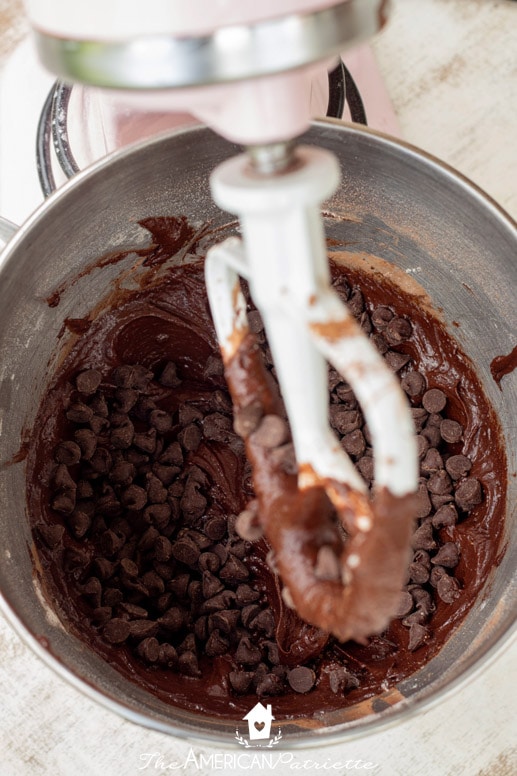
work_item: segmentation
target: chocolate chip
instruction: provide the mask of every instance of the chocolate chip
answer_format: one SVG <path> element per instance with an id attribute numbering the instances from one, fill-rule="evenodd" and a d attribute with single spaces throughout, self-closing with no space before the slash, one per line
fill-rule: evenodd
<path id="1" fill-rule="evenodd" d="M 97 445 L 97 439 L 94 433 L 89 429 L 78 429 L 74 434 L 74 438 L 81 450 L 82 458 L 87 461 L 91 459 L 95 452 Z"/>
<path id="2" fill-rule="evenodd" d="M 405 341 L 410 338 L 412 331 L 412 327 L 410 322 L 404 318 L 399 317 L 395 317 L 388 323 L 383 332 L 383 335 L 390 345 L 397 345 Z"/>
<path id="3" fill-rule="evenodd" d="M 83 479 L 79 479 L 77 483 L 77 487 L 76 494 L 77 499 L 88 499 L 92 498 L 93 494 L 93 489 L 92 484 L 88 481 Z"/>
<path id="4" fill-rule="evenodd" d="M 445 442 L 453 444 L 458 442 L 461 440 L 463 433 L 463 427 L 457 421 L 446 419 L 440 423 L 440 431 L 442 438 Z"/>
<path id="5" fill-rule="evenodd" d="M 132 482 L 136 474 L 136 469 L 133 463 L 122 460 L 115 463 L 109 474 L 109 479 L 118 485 L 123 486 L 129 486 Z"/>
<path id="6" fill-rule="evenodd" d="M 393 372 L 397 372 L 405 366 L 412 359 L 407 354 L 389 350 L 385 354 L 385 358 L 386 362 Z"/>
<path id="7" fill-rule="evenodd" d="M 164 504 L 167 500 L 168 492 L 159 478 L 151 472 L 146 473 L 146 487 L 148 502 L 152 504 Z"/>
<path id="8" fill-rule="evenodd" d="M 366 442 L 362 431 L 358 429 L 345 435 L 342 439 L 342 444 L 346 452 L 353 457 L 358 458 L 364 454 L 366 447 Z"/>
<path id="9" fill-rule="evenodd" d="M 83 394 L 88 395 L 94 394 L 101 382 L 102 376 L 98 370 L 94 369 L 90 369 L 84 371 L 77 375 L 76 380 L 76 386 L 78 391 Z"/>
<path id="10" fill-rule="evenodd" d="M 127 639 L 130 633 L 130 625 L 128 621 L 120 618 L 114 618 L 109 622 L 107 623 L 103 631 L 103 635 L 106 640 L 107 641 L 112 644 L 121 644 Z"/>
<path id="11" fill-rule="evenodd" d="M 146 609 L 140 606 L 130 603 L 126 602 L 122 602 L 118 608 L 121 613 L 128 615 L 131 620 L 146 620 L 148 616 L 148 613 Z"/>
<path id="12" fill-rule="evenodd" d="M 158 380 L 163 386 L 168 387 L 178 387 L 181 383 L 181 381 L 177 374 L 177 370 L 176 365 L 172 362 L 168 362 L 165 366 Z"/>
<path id="13" fill-rule="evenodd" d="M 77 402 L 72 404 L 71 404 L 66 413 L 67 419 L 74 423 L 78 423 L 78 424 L 90 422 L 94 415 L 93 409 L 82 402 Z"/>
<path id="14" fill-rule="evenodd" d="M 452 492 L 452 483 L 451 479 L 445 470 L 441 469 L 430 476 L 428 482 L 427 486 L 430 493 L 440 495 Z"/>
<path id="15" fill-rule="evenodd" d="M 422 430 L 428 417 L 428 414 L 426 410 L 420 407 L 411 408 L 411 413 L 414 425 L 417 432 L 423 431 Z"/>
<path id="16" fill-rule="evenodd" d="M 430 571 L 424 564 L 416 562 L 412 562 L 409 566 L 409 573 L 411 582 L 421 585 L 426 583 L 429 579 L 430 575 Z"/>
<path id="17" fill-rule="evenodd" d="M 102 585 L 100 580 L 95 577 L 90 577 L 83 586 L 81 591 L 84 596 L 90 600 L 92 606 L 96 608 L 101 605 L 102 595 Z"/>
<path id="18" fill-rule="evenodd" d="M 227 531 L 227 522 L 225 518 L 221 516 L 215 516 L 207 519 L 203 526 L 203 531 L 209 539 L 215 541 L 223 539 L 226 535 Z"/>
<path id="19" fill-rule="evenodd" d="M 422 474 L 433 474 L 443 469 L 443 461 L 442 457 L 437 449 L 431 446 L 425 454 L 420 467 Z M 423 434 L 420 438 L 428 439 Z M 429 440 L 427 440 L 427 441 L 429 445 Z"/>
<path id="20" fill-rule="evenodd" d="M 423 407 L 430 413 L 440 413 L 445 408 L 447 399 L 445 394 L 441 389 L 433 388 L 424 393 L 422 400 Z"/>
<path id="21" fill-rule="evenodd" d="M 58 546 L 62 539 L 64 534 L 64 526 L 58 524 L 48 525 L 42 524 L 38 526 L 38 532 L 46 545 L 49 549 L 53 549 Z"/>
<path id="22" fill-rule="evenodd" d="M 413 623 L 410 627 L 409 634 L 408 651 L 414 651 L 425 644 L 429 639 L 430 633 L 427 627 L 417 623 Z"/>
<path id="23" fill-rule="evenodd" d="M 142 365 L 136 364 L 134 365 L 123 365 L 113 370 L 112 378 L 117 386 L 125 388 L 134 388 L 138 390 L 145 390 L 149 382 L 153 377 L 153 373 Z"/>
<path id="24" fill-rule="evenodd" d="M 156 449 L 156 428 L 150 428 L 147 432 L 135 433 L 132 442 L 137 449 L 148 454 L 153 454 Z"/>
<path id="25" fill-rule="evenodd" d="M 348 410 L 344 409 L 338 405 L 331 405 L 329 409 L 330 421 L 333 428 L 343 435 L 348 434 L 360 428 L 363 424 L 361 413 L 356 410 Z"/>
<path id="26" fill-rule="evenodd" d="M 120 450 L 125 450 L 129 448 L 133 442 L 136 435 L 135 434 L 134 427 L 131 421 L 128 418 L 124 423 L 117 427 L 112 429 L 110 433 L 110 443 L 113 448 Z"/>
<path id="27" fill-rule="evenodd" d="M 374 458 L 365 455 L 357 461 L 356 465 L 360 473 L 367 483 L 368 485 L 373 481 L 374 477 Z"/>
<path id="28" fill-rule="evenodd" d="M 424 625 L 428 620 L 428 615 L 423 611 L 419 609 L 408 615 L 408 616 L 401 620 L 401 623 L 404 627 L 409 628 L 415 624 Z"/>
<path id="29" fill-rule="evenodd" d="M 202 436 L 201 430 L 193 422 L 181 430 L 178 435 L 178 440 L 186 452 L 195 452 L 198 448 L 201 442 Z"/>
<path id="30" fill-rule="evenodd" d="M 117 410 L 123 413 L 128 413 L 136 404 L 139 398 L 138 392 L 130 388 L 118 388 L 115 392 L 115 398 L 113 405 Z"/>
<path id="31" fill-rule="evenodd" d="M 175 542 L 172 547 L 172 553 L 175 559 L 189 566 L 194 566 L 199 558 L 200 550 L 198 546 L 188 537 L 185 537 Z"/>
<path id="32" fill-rule="evenodd" d="M 288 682 L 292 690 L 301 694 L 309 692 L 315 684 L 316 678 L 314 671 L 307 667 L 303 666 L 298 666 L 288 672 L 287 677 Z"/>
<path id="33" fill-rule="evenodd" d="M 108 606 L 99 606 L 92 611 L 90 620 L 92 624 L 96 627 L 102 627 L 108 623 L 112 618 L 112 607 Z"/>
<path id="34" fill-rule="evenodd" d="M 159 535 L 159 533 L 156 528 L 151 526 L 142 534 L 138 542 L 138 547 L 142 552 L 146 552 L 152 549 L 156 540 Z"/>
<path id="35" fill-rule="evenodd" d="M 224 589 L 224 585 L 219 578 L 209 571 L 203 571 L 202 578 L 202 590 L 204 598 L 209 599 L 211 598 Z"/>
<path id="36" fill-rule="evenodd" d="M 410 613 L 414 607 L 414 603 L 412 595 L 407 591 L 401 593 L 398 605 L 396 612 L 394 616 L 400 618 L 404 617 Z"/>
<path id="37" fill-rule="evenodd" d="M 392 320 L 395 316 L 394 312 L 387 306 L 380 305 L 375 307 L 371 315 L 371 319 L 374 326 L 382 332 Z"/>
<path id="38" fill-rule="evenodd" d="M 159 536 L 156 540 L 154 546 L 154 553 L 156 560 L 162 563 L 168 561 L 172 556 L 172 545 L 170 541 L 167 537 L 163 536 Z"/>
<path id="39" fill-rule="evenodd" d="M 105 588 L 103 595 L 103 601 L 104 605 L 113 607 L 119 605 L 123 600 L 123 594 L 121 590 L 113 587 Z"/>
<path id="40" fill-rule="evenodd" d="M 163 503 L 165 504 L 152 504 L 146 507 L 144 510 L 143 516 L 145 521 L 154 525 L 160 530 L 165 530 L 171 516 L 171 505 Z"/>
<path id="41" fill-rule="evenodd" d="M 70 491 L 76 490 L 77 486 L 70 474 L 67 466 L 63 464 L 59 464 L 54 471 L 52 478 L 54 487 L 59 490 Z"/>
<path id="42" fill-rule="evenodd" d="M 248 636 L 243 636 L 240 640 L 235 655 L 235 660 L 239 663 L 250 666 L 255 666 L 261 661 L 261 652 L 259 648 L 253 644 Z"/>
<path id="43" fill-rule="evenodd" d="M 424 588 L 417 586 L 412 586 L 411 595 L 418 610 L 422 612 L 427 618 L 434 610 L 434 605 L 430 593 Z"/>
<path id="44" fill-rule="evenodd" d="M 357 405 L 357 401 L 354 394 L 352 389 L 348 385 L 344 384 L 341 384 L 336 387 L 335 392 L 341 403 L 343 408 L 347 410 L 351 410 L 356 409 Z"/>
<path id="45" fill-rule="evenodd" d="M 63 514 L 69 515 L 74 511 L 76 502 L 75 491 L 71 490 L 61 492 L 54 496 L 51 501 L 51 505 L 54 510 Z"/>
<path id="46" fill-rule="evenodd" d="M 244 563 L 232 554 L 230 554 L 226 563 L 222 567 L 219 573 L 221 580 L 236 582 L 246 581 L 249 577 L 249 572 Z"/>
<path id="47" fill-rule="evenodd" d="M 178 534 L 178 538 L 188 537 L 191 540 L 198 546 L 201 551 L 205 550 L 210 547 L 211 547 L 213 543 L 211 539 L 206 536 L 203 532 L 193 529 L 182 529 Z"/>
<path id="48" fill-rule="evenodd" d="M 78 444 L 72 441 L 66 441 L 58 444 L 54 452 L 55 460 L 59 463 L 69 466 L 73 465 L 79 462 L 81 457 L 81 450 Z"/>
<path id="49" fill-rule="evenodd" d="M 342 666 L 337 666 L 332 668 L 328 673 L 330 689 L 335 694 L 344 692 L 345 690 L 359 686 L 359 682 L 357 678 L 351 674 Z"/>
<path id="50" fill-rule="evenodd" d="M 341 568 L 339 560 L 332 547 L 328 545 L 323 545 L 318 551 L 314 568 L 314 573 L 317 579 L 329 581 L 338 581 L 341 577 Z"/>
<path id="51" fill-rule="evenodd" d="M 150 596 L 154 597 L 160 595 L 165 591 L 165 587 L 164 580 L 153 570 L 144 573 L 141 579 L 142 582 L 147 589 Z"/>
<path id="52" fill-rule="evenodd" d="M 261 612 L 261 607 L 255 603 L 251 603 L 244 606 L 241 611 L 241 619 L 244 626 L 248 627 L 253 619 Z"/>
<path id="53" fill-rule="evenodd" d="M 432 559 L 433 564 L 442 566 L 446 568 L 455 568 L 459 561 L 459 547 L 453 542 L 447 542 L 441 546 L 436 554 Z"/>
<path id="54" fill-rule="evenodd" d="M 438 509 L 432 519 L 433 527 L 438 529 L 455 525 L 458 520 L 458 514 L 456 508 L 453 504 L 445 504 Z"/>
<path id="55" fill-rule="evenodd" d="M 481 484 L 479 480 L 473 477 L 469 477 L 462 482 L 458 487 L 454 495 L 455 502 L 459 509 L 463 511 L 468 511 L 482 502 L 483 498 Z"/>
<path id="56" fill-rule="evenodd" d="M 163 464 L 156 462 L 152 465 L 152 472 L 160 481 L 166 487 L 170 486 L 175 480 L 181 470 L 178 466 L 163 465 Z"/>
<path id="57" fill-rule="evenodd" d="M 260 613 L 250 620 L 249 625 L 250 628 L 260 630 L 268 638 L 273 638 L 275 631 L 275 621 L 273 611 L 270 609 L 263 609 Z"/>
<path id="58" fill-rule="evenodd" d="M 149 416 L 149 423 L 161 434 L 165 434 L 172 429 L 172 419 L 169 413 L 159 409 L 154 409 L 156 410 L 152 410 Z"/>
<path id="59" fill-rule="evenodd" d="M 154 663 L 158 661 L 160 650 L 160 646 L 158 640 L 153 637 L 149 637 L 142 640 L 136 649 L 137 654 L 145 661 L 149 663 Z"/>
<path id="60" fill-rule="evenodd" d="M 215 412 L 205 416 L 202 422 L 202 428 L 205 438 L 212 441 L 222 442 L 227 444 L 233 435 L 233 425 L 231 419 L 227 416 L 220 412 Z"/>
<path id="61" fill-rule="evenodd" d="M 414 552 L 413 557 L 413 562 L 419 563 L 423 565 L 426 569 L 431 570 L 431 560 L 430 555 L 427 551 L 422 549 L 419 549 Z"/>
<path id="62" fill-rule="evenodd" d="M 223 610 L 209 615 L 208 622 L 208 628 L 210 632 L 216 628 L 232 637 L 235 635 L 241 614 L 239 610 L 234 609 L 232 610 Z"/>
<path id="63" fill-rule="evenodd" d="M 106 474 L 110 471 L 113 461 L 110 453 L 105 447 L 98 447 L 89 462 L 92 469 L 99 474 Z"/>
<path id="64" fill-rule="evenodd" d="M 176 441 L 169 444 L 161 453 L 159 457 L 159 464 L 170 465 L 180 467 L 183 465 L 183 454 L 180 443 Z"/>
<path id="65" fill-rule="evenodd" d="M 106 558 L 96 558 L 93 562 L 92 567 L 96 575 L 104 582 L 111 578 L 115 572 L 115 563 L 114 563 Z"/>
<path id="66" fill-rule="evenodd" d="M 147 502 L 147 492 L 141 487 L 132 483 L 124 490 L 121 493 L 120 499 L 122 504 L 130 511 L 139 511 L 143 509 Z"/>
<path id="67" fill-rule="evenodd" d="M 103 553 L 109 557 L 114 555 L 124 544 L 124 538 L 118 535 L 112 530 L 108 529 L 100 536 L 100 546 Z"/>
<path id="68" fill-rule="evenodd" d="M 466 476 L 472 467 L 472 463 L 470 459 L 464 455 L 460 454 L 458 455 L 454 455 L 448 458 L 445 463 L 445 468 L 454 481 Z"/>
<path id="69" fill-rule="evenodd" d="M 96 415 L 103 418 L 107 418 L 109 413 L 109 408 L 105 397 L 103 394 L 99 394 L 90 399 L 89 405 Z"/>
<path id="70" fill-rule="evenodd" d="M 178 661 L 178 655 L 174 646 L 168 643 L 164 643 L 159 646 L 158 663 L 161 665 L 168 668 L 173 668 L 177 665 Z"/>
<path id="71" fill-rule="evenodd" d="M 68 520 L 68 525 L 73 535 L 79 539 L 84 537 L 91 527 L 92 523 L 91 516 L 79 509 L 75 509 L 70 516 Z"/>
<path id="72" fill-rule="evenodd" d="M 229 640 L 224 636 L 221 633 L 218 629 L 214 629 L 207 640 L 205 647 L 205 654 L 209 657 L 213 657 L 226 654 L 229 648 Z"/>
<path id="73" fill-rule="evenodd" d="M 412 397 L 420 395 L 424 391 L 426 383 L 423 375 L 419 372 L 411 370 L 401 379 L 401 386 L 405 393 Z"/>
<path id="74" fill-rule="evenodd" d="M 173 579 L 167 584 L 167 588 L 173 593 L 180 599 L 186 598 L 188 589 L 190 582 L 190 575 L 185 573 L 181 574 L 181 573 Z"/>
<path id="75" fill-rule="evenodd" d="M 437 545 L 433 533 L 433 525 L 429 522 L 424 522 L 414 533 L 411 542 L 413 549 L 418 550 L 418 549 L 429 550 L 435 549 Z"/>
<path id="76" fill-rule="evenodd" d="M 130 637 L 140 641 L 154 637 L 158 633 L 159 626 L 157 622 L 150 621 L 146 619 L 135 619 L 130 622 Z"/>
<path id="77" fill-rule="evenodd" d="M 277 675 L 270 673 L 266 673 L 256 684 L 256 692 L 259 697 L 262 697 L 281 694 L 284 689 L 282 680 Z"/>
<path id="78" fill-rule="evenodd" d="M 208 571 L 214 574 L 218 571 L 221 566 L 221 561 L 219 557 L 216 553 L 212 552 L 203 552 L 199 557 L 198 562 L 198 566 L 201 571 Z"/>
<path id="79" fill-rule="evenodd" d="M 197 677 L 201 675 L 196 654 L 192 650 L 187 650 L 180 655 L 178 661 L 178 668 L 179 672 L 187 676 Z"/>
<path id="80" fill-rule="evenodd" d="M 455 578 L 448 575 L 445 572 L 437 581 L 436 587 L 438 595 L 444 603 L 453 603 L 460 595 L 459 584 Z"/>
<path id="81" fill-rule="evenodd" d="M 236 590 L 236 600 L 239 605 L 245 605 L 256 602 L 260 597 L 260 593 L 256 590 L 246 584 L 239 584 Z"/>
<path id="82" fill-rule="evenodd" d="M 187 619 L 187 615 L 184 609 L 178 606 L 173 606 L 158 619 L 158 623 L 166 632 L 173 633 L 180 631 L 184 626 Z"/>
<path id="83" fill-rule="evenodd" d="M 415 513 L 417 518 L 423 518 L 430 514 L 432 506 L 425 483 L 419 483 L 418 489 L 415 500 Z"/>
<path id="84" fill-rule="evenodd" d="M 130 578 L 135 578 L 139 575 L 139 570 L 138 566 L 134 561 L 129 558 L 123 558 L 120 562 L 120 569 L 124 575 Z"/>
<path id="85" fill-rule="evenodd" d="M 238 693 L 246 693 L 250 687 L 255 673 L 246 671 L 231 671 L 228 676 L 232 689 Z"/>

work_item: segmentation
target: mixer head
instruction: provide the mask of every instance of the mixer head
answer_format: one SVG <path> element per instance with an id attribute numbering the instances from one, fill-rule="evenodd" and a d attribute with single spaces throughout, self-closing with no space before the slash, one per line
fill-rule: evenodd
<path id="1" fill-rule="evenodd" d="M 64 80 L 122 91 L 142 105 L 168 110 L 187 109 L 222 135 L 235 142 L 248 145 L 294 138 L 307 129 L 310 120 L 309 95 L 312 76 L 330 65 L 342 51 L 375 33 L 385 21 L 387 0 L 265 0 L 261 4 L 250 0 L 196 0 L 195 4 L 180 0 L 149 0 L 144 3 L 120 3 L 115 0 L 26 0 L 40 58 L 45 66 Z"/>

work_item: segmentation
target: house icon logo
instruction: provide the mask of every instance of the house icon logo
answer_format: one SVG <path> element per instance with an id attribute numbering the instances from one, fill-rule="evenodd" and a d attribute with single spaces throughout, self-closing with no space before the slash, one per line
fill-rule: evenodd
<path id="1" fill-rule="evenodd" d="M 240 735 L 238 729 L 236 731 L 236 741 L 247 748 L 251 746 L 262 746 L 267 748 L 271 748 L 279 742 L 281 738 L 281 731 L 279 728 L 277 734 L 271 739 L 271 723 L 275 718 L 272 712 L 272 707 L 269 703 L 266 708 L 260 701 L 242 718 L 248 722 L 248 730 L 249 740 Z M 249 743 L 259 740 L 264 740 L 269 739 L 268 743 L 260 744 Z"/>

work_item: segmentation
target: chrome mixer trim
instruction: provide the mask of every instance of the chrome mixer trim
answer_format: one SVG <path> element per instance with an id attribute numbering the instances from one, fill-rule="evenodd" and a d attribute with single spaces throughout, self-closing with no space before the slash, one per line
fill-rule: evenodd
<path id="1" fill-rule="evenodd" d="M 40 59 L 46 67 L 63 78 L 96 86 L 118 89 L 152 89 L 184 88 L 226 83 L 288 71 L 337 55 L 347 47 L 375 34 L 383 24 L 385 4 L 377 0 L 347 0 L 336 5 L 307 14 L 293 14 L 252 24 L 221 27 L 209 35 L 198 37 L 177 37 L 169 35 L 153 35 L 125 41 L 102 41 L 65 39 L 39 30 L 35 33 Z"/>

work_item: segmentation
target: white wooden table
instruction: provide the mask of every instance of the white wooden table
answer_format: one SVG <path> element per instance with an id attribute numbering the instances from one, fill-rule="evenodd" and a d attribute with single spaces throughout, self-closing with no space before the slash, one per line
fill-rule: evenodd
<path id="1" fill-rule="evenodd" d="M 517 2 L 499 0 L 394 0 L 394 12 L 389 25 L 373 45 L 405 138 L 451 164 L 478 184 L 513 215 L 517 216 Z M 212 774 L 220 771 L 218 760 L 199 768 L 191 757 L 218 753 L 182 742 L 134 726 L 92 703 L 59 679 L 28 650 L 0 616 L 0 776 L 132 776 L 142 773 L 172 773 L 174 764 L 181 774 Z M 317 763 L 343 763 L 331 773 L 366 772 L 391 776 L 515 776 L 517 772 L 517 715 L 514 697 L 517 689 L 517 644 L 515 640 L 489 667 L 445 701 L 394 728 L 345 745 L 298 752 L 273 771 L 281 776 L 298 771 L 297 764 L 310 774 L 328 772 L 306 763 L 310 757 Z M 26 28 L 18 0 L 0 0 L 0 65 Z M 246 763 L 226 769 L 234 773 L 246 773 Z M 365 762 L 376 764 L 375 768 L 364 769 Z"/>

